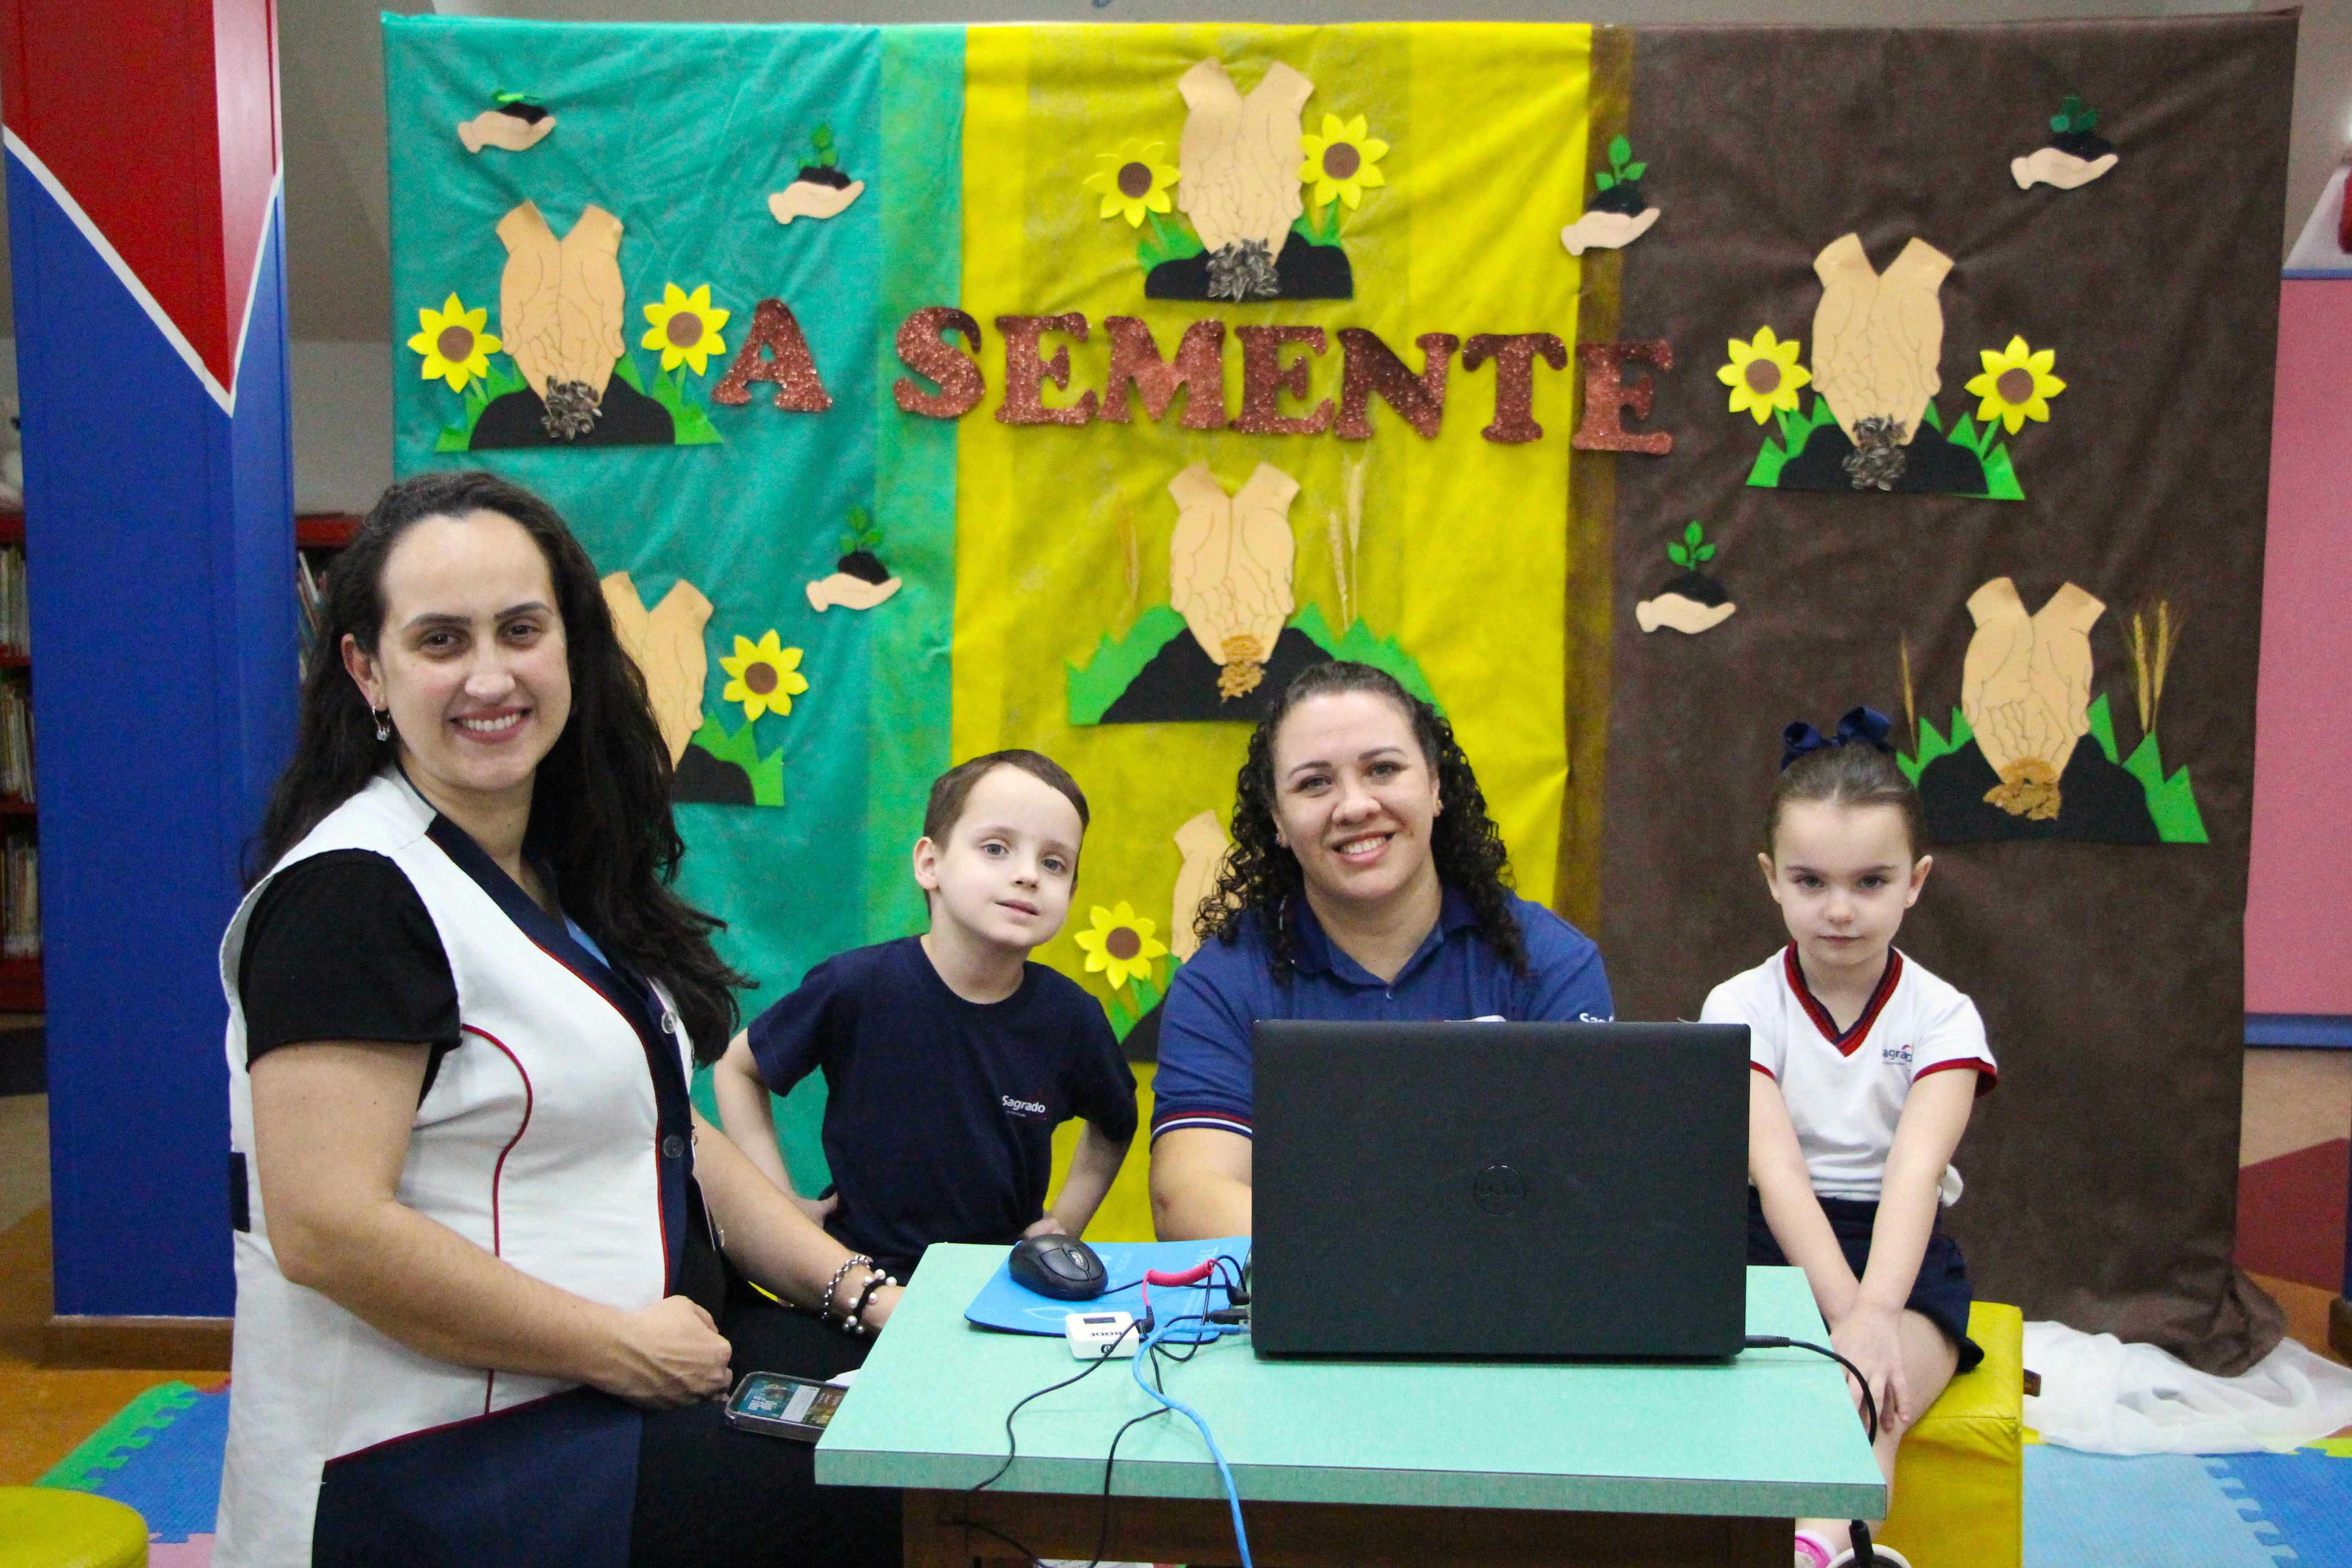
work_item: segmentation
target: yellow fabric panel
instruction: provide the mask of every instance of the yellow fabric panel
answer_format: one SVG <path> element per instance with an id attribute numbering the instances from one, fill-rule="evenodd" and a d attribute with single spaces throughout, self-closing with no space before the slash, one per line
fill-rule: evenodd
<path id="1" fill-rule="evenodd" d="M 1083 1234 L 1090 1241 L 1148 1242 L 1157 1239 L 1150 1210 L 1149 1189 L 1150 1125 L 1152 1114 L 1154 1064 L 1139 1063 L 1132 1067 L 1138 1083 L 1139 1131 L 1114 1184 Z M 1053 1196 L 1058 1196 L 1070 1165 L 1083 1123 L 1073 1119 L 1057 1129 L 1054 1141 L 1054 1170 L 1050 1185 Z"/>
<path id="2" fill-rule="evenodd" d="M 2022 1314 L 2016 1307 L 1981 1301 L 1972 1304 L 1969 1332 L 1986 1354 L 1973 1373 L 1954 1379 L 1924 1417 L 1906 1433 L 1897 1453 L 1892 1509 L 1881 1535 L 1917 1568 L 2017 1568 L 2021 1562 L 2022 1462 L 2021 1458 Z"/>
<path id="3" fill-rule="evenodd" d="M 1299 415 L 1341 390 L 1340 326 L 1367 327 L 1415 368 L 1419 333 L 1550 331 L 1572 346 L 1580 269 L 1556 237 L 1581 200 L 1589 29 L 1578 26 L 1189 26 L 976 27 L 968 32 L 963 162 L 963 306 L 982 324 L 987 399 L 960 422 L 952 748 L 958 759 L 1004 746 L 1035 746 L 1072 769 L 1095 809 L 1068 929 L 1034 955 L 1107 994 L 1071 939 L 1094 906 L 1126 901 L 1169 936 L 1179 825 L 1206 808 L 1226 822 L 1248 731 L 1241 723 L 1072 726 L 1065 675 L 1170 596 L 1170 542 L 1178 513 L 1165 486 L 1186 465 L 1205 460 L 1229 492 L 1265 461 L 1294 477 L 1295 601 L 1319 608 L 1335 635 L 1359 618 L 1374 636 L 1399 638 L 1454 719 L 1529 898 L 1550 898 L 1566 769 L 1563 717 L 1565 525 L 1574 372 L 1537 368 L 1535 409 L 1543 440 L 1507 447 L 1480 438 L 1494 412 L 1494 370 L 1452 371 L 1441 437 L 1426 441 L 1377 399 L 1370 441 L 1184 430 L 1175 406 L 1156 426 L 1138 405 L 1129 425 L 1010 426 L 999 421 L 1004 361 L 997 314 L 1085 314 L 1088 340 L 1048 339 L 1070 353 L 1071 387 L 1045 393 L 1048 406 L 1068 406 L 1108 379 L 1107 317 L 1139 317 L 1169 357 L 1192 321 L 1224 321 L 1227 412 L 1241 407 L 1242 323 L 1304 323 L 1331 333 Z M 1333 112 L 1391 145 L 1380 165 L 1388 182 L 1343 216 L 1341 237 L 1356 281 L 1352 300 L 1256 302 L 1147 300 L 1135 247 L 1151 233 L 1098 215 L 1100 197 L 1080 182 L 1129 141 L 1161 143 L 1152 158 L 1173 165 L 1186 114 L 1177 79 L 1213 55 L 1244 94 L 1280 59 L 1315 82 L 1301 120 L 1311 133 Z"/>

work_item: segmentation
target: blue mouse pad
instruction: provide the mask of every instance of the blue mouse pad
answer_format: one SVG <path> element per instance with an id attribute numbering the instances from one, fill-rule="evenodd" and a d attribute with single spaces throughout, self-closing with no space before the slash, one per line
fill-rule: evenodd
<path id="1" fill-rule="evenodd" d="M 1141 1286 L 1146 1269 L 1180 1273 L 1220 1255 L 1240 1261 L 1247 1257 L 1249 1238 L 1238 1237 L 1221 1239 L 1169 1243 L 1088 1243 L 1102 1261 L 1113 1289 L 1088 1300 L 1068 1300 L 1043 1296 L 1013 1282 L 1003 1261 L 966 1310 L 966 1321 L 981 1328 L 1044 1336 L 1062 1336 L 1066 1316 L 1076 1311 L 1123 1310 L 1140 1318 L 1142 1311 Z M 1198 1287 L 1162 1288 L 1156 1291 L 1155 1309 L 1160 1312 L 1197 1310 L 1202 1295 Z M 1212 1306 L 1225 1305 L 1223 1291 L 1215 1292 Z"/>

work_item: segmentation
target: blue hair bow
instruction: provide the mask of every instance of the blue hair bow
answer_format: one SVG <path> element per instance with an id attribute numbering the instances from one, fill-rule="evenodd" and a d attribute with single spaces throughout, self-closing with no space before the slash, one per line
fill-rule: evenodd
<path id="1" fill-rule="evenodd" d="M 1791 721 L 1783 731 L 1784 751 L 1779 766 L 1782 772 L 1800 757 L 1822 749 L 1841 747 L 1859 742 L 1893 755 L 1894 750 L 1889 739 L 1893 729 L 1890 718 L 1866 706 L 1856 706 L 1842 717 L 1832 736 L 1824 737 L 1810 721 Z"/>

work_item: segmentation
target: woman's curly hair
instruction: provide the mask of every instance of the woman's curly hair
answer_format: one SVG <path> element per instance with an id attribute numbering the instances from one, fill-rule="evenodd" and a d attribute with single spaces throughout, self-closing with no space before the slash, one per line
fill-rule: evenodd
<path id="1" fill-rule="evenodd" d="M 1233 847 L 1220 868 L 1217 884 L 1198 908 L 1194 927 L 1200 939 L 1234 942 L 1253 912 L 1263 923 L 1274 978 L 1287 984 L 1298 958 L 1297 925 L 1289 916 L 1290 900 L 1305 897 L 1303 872 L 1294 853 L 1276 842 L 1275 745 L 1284 721 L 1296 707 L 1315 697 L 1368 691 L 1392 700 L 1407 717 L 1423 757 L 1436 774 L 1443 809 L 1432 826 L 1431 852 L 1441 884 L 1459 891 L 1473 906 L 1477 934 L 1523 978 L 1529 966 L 1513 904 L 1507 853 L 1469 763 L 1446 720 L 1384 671 L 1358 662 L 1336 661 L 1310 666 L 1292 679 L 1257 725 L 1237 776 L 1232 830 Z"/>

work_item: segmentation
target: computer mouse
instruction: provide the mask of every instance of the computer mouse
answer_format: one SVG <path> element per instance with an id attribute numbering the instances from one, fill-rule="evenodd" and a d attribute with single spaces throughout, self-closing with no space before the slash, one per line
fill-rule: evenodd
<path id="1" fill-rule="evenodd" d="M 1089 1300 L 1103 1294 L 1108 1285 L 1108 1273 L 1097 1254 L 1083 1241 L 1065 1236 L 1048 1235 L 1026 1238 L 1013 1247 L 1007 1265 L 1012 1280 L 1037 1293 L 1060 1300 Z"/>

